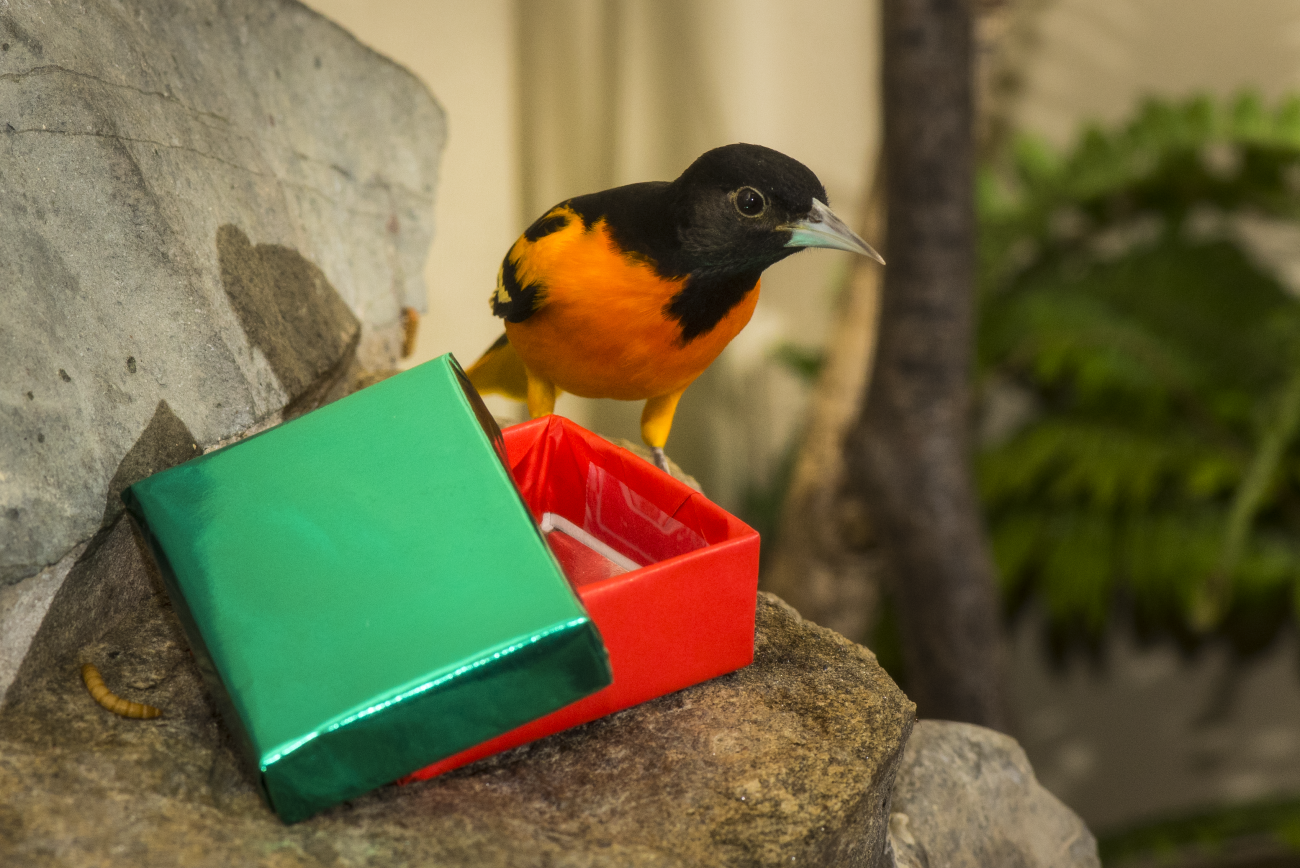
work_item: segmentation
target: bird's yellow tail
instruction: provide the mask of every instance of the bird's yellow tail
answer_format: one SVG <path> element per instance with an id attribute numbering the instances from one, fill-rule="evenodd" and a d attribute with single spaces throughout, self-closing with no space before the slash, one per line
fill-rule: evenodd
<path id="1" fill-rule="evenodd" d="M 497 393 L 519 401 L 526 401 L 528 394 L 528 380 L 525 367 L 508 340 L 505 333 L 465 372 L 472 383 L 481 394 Z"/>

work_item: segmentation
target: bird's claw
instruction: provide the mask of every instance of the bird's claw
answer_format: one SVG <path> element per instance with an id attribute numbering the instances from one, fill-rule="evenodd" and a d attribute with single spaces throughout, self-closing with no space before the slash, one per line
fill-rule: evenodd
<path id="1" fill-rule="evenodd" d="M 665 453 L 662 447 L 653 447 L 651 451 L 653 458 L 653 463 L 662 471 L 671 475 Z"/>

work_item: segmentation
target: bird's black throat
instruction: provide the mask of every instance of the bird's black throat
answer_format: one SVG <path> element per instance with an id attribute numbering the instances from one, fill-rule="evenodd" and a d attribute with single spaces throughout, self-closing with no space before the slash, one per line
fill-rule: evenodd
<path id="1" fill-rule="evenodd" d="M 663 309 L 665 316 L 678 321 L 681 329 L 680 343 L 684 345 L 713 329 L 738 304 L 756 287 L 763 269 L 761 267 L 741 272 L 721 273 L 702 276 L 693 276 Z"/>

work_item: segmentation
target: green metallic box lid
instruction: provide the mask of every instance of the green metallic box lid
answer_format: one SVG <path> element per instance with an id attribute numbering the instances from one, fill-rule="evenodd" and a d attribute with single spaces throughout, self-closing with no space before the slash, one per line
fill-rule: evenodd
<path id="1" fill-rule="evenodd" d="M 599 635 L 548 550 L 499 455 L 499 432 L 449 353 L 288 423 L 138 482 L 123 496 L 148 539 L 199 662 L 227 721 L 258 768 L 267 800 L 286 823 L 298 820 L 569 704 L 611 683 L 610 668 Z"/>

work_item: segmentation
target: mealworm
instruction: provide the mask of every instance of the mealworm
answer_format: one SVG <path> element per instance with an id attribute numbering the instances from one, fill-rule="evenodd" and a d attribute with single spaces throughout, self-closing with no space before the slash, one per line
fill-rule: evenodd
<path id="1" fill-rule="evenodd" d="M 150 719 L 160 716 L 161 712 L 158 708 L 124 699 L 113 694 L 106 686 L 97 668 L 93 664 L 87 663 L 82 668 L 83 680 L 93 699 L 104 708 L 123 717 L 139 719 Z"/>
<path id="2" fill-rule="evenodd" d="M 402 320 L 404 335 L 401 357 L 405 358 L 410 356 L 415 350 L 420 318 L 418 312 L 413 308 L 405 306 L 402 310 Z"/>

